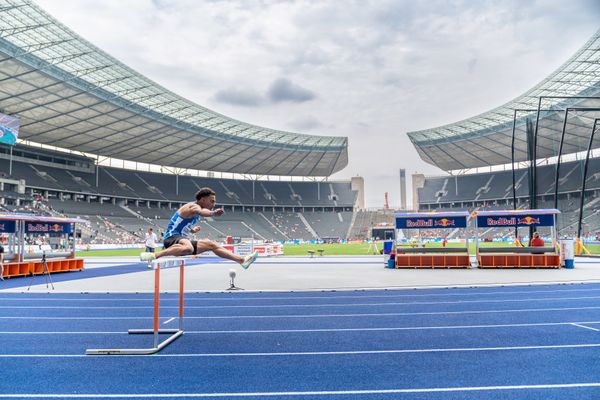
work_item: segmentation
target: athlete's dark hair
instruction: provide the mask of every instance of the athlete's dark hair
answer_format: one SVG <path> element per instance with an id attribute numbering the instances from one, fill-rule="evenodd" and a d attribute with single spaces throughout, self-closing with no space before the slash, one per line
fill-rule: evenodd
<path id="1" fill-rule="evenodd" d="M 216 194 L 211 188 L 205 187 L 203 188 L 202 188 L 196 193 L 195 197 L 197 201 L 201 200 L 203 197 L 207 197 L 212 195 L 216 195 Z"/>

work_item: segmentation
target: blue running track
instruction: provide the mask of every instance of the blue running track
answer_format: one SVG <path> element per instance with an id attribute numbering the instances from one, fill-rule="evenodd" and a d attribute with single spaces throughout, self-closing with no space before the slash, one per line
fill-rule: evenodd
<path id="1" fill-rule="evenodd" d="M 580 284 L 456 289 L 267 293 L 186 293 L 185 334 L 160 353 L 152 356 L 84 356 L 86 348 L 146 348 L 152 345 L 151 335 L 127 335 L 127 329 L 152 327 L 152 294 L 70 294 L 0 293 L 0 398 L 109 398 L 320 399 L 444 399 L 600 399 L 600 284 Z M 161 327 L 176 328 L 177 294 L 164 294 L 161 301 Z"/>

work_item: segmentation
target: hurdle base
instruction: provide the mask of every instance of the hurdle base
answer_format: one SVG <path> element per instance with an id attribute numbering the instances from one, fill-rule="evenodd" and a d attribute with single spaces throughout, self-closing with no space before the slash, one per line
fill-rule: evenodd
<path id="1" fill-rule="evenodd" d="M 179 337 L 185 332 L 178 329 L 166 329 L 162 330 L 158 330 L 159 335 L 169 333 L 172 335 L 157 345 L 156 347 L 143 349 L 87 349 L 85 353 L 87 355 L 149 355 L 154 354 L 160 351 Z M 127 332 L 130 334 L 153 334 L 156 332 L 151 329 L 131 329 Z"/>

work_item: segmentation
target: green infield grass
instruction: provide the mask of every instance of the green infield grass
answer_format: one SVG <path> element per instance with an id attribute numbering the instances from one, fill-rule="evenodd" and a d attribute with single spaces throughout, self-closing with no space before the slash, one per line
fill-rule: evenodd
<path id="1" fill-rule="evenodd" d="M 318 254 L 318 250 L 322 249 L 324 255 L 364 255 L 373 254 L 373 250 L 369 251 L 370 245 L 367 243 L 350 243 L 346 244 L 312 244 L 284 245 L 284 255 L 291 255 L 289 256 L 299 255 L 304 256 L 309 255 L 309 250 Z M 76 256 L 83 257 L 122 256 L 138 256 L 144 249 L 121 249 L 117 250 L 102 250 L 78 251 Z M 482 247 L 506 247 L 513 246 L 513 243 L 499 242 L 484 242 L 479 244 Z M 593 254 L 600 254 L 600 244 L 591 244 L 585 247 Z M 463 247 L 462 243 L 457 243 L 449 242 L 446 247 Z M 442 247 L 442 243 L 427 243 L 425 247 Z M 471 240 L 469 248 L 469 253 L 474 254 L 475 250 L 474 244 Z M 377 245 L 379 250 L 383 249 L 380 241 Z"/>
<path id="2" fill-rule="evenodd" d="M 317 250 L 322 249 L 324 255 L 364 255 L 373 254 L 373 250 L 369 251 L 370 245 L 366 243 L 350 243 L 346 244 L 310 244 L 288 245 L 284 245 L 284 255 L 309 255 L 309 250 L 313 251 L 317 254 Z M 515 244 L 504 242 L 480 242 L 480 247 L 511 247 Z M 592 244 L 586 246 L 592 254 L 600 254 L 600 245 Z M 442 247 L 442 243 L 427 243 L 425 247 L 437 248 Z M 464 247 L 465 244 L 449 242 L 446 247 Z M 475 254 L 475 245 L 473 241 L 469 242 L 469 253 Z M 380 251 L 382 248 L 383 244 L 380 242 L 376 244 Z"/>
<path id="3" fill-rule="evenodd" d="M 140 253 L 144 251 L 144 249 L 111 249 L 107 250 L 97 250 L 83 251 L 79 251 L 75 254 L 79 257 L 100 257 L 107 256 L 105 257 L 112 256 L 139 256 Z"/>

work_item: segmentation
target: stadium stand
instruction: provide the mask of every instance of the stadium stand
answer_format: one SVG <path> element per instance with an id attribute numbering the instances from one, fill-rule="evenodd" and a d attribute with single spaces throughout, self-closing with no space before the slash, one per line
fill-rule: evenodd
<path id="1" fill-rule="evenodd" d="M 218 202 L 228 212 L 222 217 L 204 219 L 201 236 L 224 241 L 226 236 L 251 237 L 268 240 L 307 240 L 328 237 L 346 238 L 350 229 L 356 194 L 347 182 L 259 181 L 197 177 L 128 170 L 103 166 L 93 167 L 95 160 L 83 157 L 76 157 L 77 163 L 67 163 L 69 156 L 40 149 L 20 146 L 21 150 L 10 166 L 6 151 L 0 151 L 0 170 L 5 178 L 24 182 L 27 191 L 20 200 L 12 199 L 9 190 L 2 195 L 3 206 L 12 207 L 11 203 L 28 206 L 34 194 L 46 200 L 46 211 L 51 215 L 79 216 L 90 221 L 82 231 L 82 236 L 86 241 L 104 243 L 116 238 L 123 243 L 139 242 L 148 227 L 154 227 L 159 234 L 164 230 L 175 209 L 184 203 L 193 200 L 194 193 L 202 187 L 208 186 L 216 190 Z"/>
<path id="2" fill-rule="evenodd" d="M 434 177 L 426 178 L 424 187 L 418 190 L 418 200 L 421 210 L 440 204 L 457 203 L 473 203 L 481 200 L 494 201 L 510 200 L 512 205 L 512 171 L 507 171 L 447 177 Z M 562 163 L 559 181 L 559 194 L 574 193 L 581 189 L 583 170 L 583 165 L 582 161 Z M 538 191 L 540 195 L 554 195 L 555 171 L 556 167 L 552 165 L 538 167 Z M 586 184 L 588 190 L 600 189 L 600 159 L 591 159 Z M 528 170 L 516 170 L 516 177 L 517 197 L 523 198 L 528 196 Z M 446 186 L 444 190 L 440 189 Z"/>
<path id="3" fill-rule="evenodd" d="M 502 171 L 481 174 L 426 178 L 424 187 L 418 190 L 420 211 L 444 211 L 513 209 L 512 190 L 512 171 Z M 583 161 L 562 163 L 559 181 L 559 208 L 561 212 L 558 218 L 559 233 L 564 236 L 574 236 L 577 230 L 583 170 Z M 586 197 L 584 202 L 583 229 L 586 237 L 596 236 L 600 229 L 600 159 L 590 159 L 588 175 L 586 182 Z M 539 208 L 554 208 L 555 165 L 538 166 Z M 522 209 L 529 208 L 528 187 L 528 170 L 516 170 L 517 208 Z M 440 188 L 449 187 L 452 193 L 439 196 Z M 497 235 L 502 236 L 511 235 L 510 230 Z"/>
<path id="4" fill-rule="evenodd" d="M 354 222 L 351 227 L 349 235 L 348 235 L 350 239 L 356 239 L 371 238 L 371 228 L 375 225 L 385 223 L 392 226 L 396 223 L 392 212 L 370 211 L 364 210 L 355 211 Z"/>
<path id="5" fill-rule="evenodd" d="M 208 186 L 217 192 L 218 203 L 227 211 L 225 218 L 204 220 L 206 235 L 221 237 L 226 235 L 308 239 L 331 233 L 331 228 L 322 234 L 319 221 L 326 219 L 336 223 L 335 232 L 348 231 L 349 218 L 338 216 L 353 211 L 356 196 L 348 182 L 327 182 L 326 178 L 348 166 L 348 141 L 347 137 L 312 135 L 276 130 L 239 121 L 195 104 L 138 73 L 84 39 L 31 2 L 8 3 L 0 15 L 0 21 L 7 27 L 19 27 L 0 37 L 0 108 L 3 113 L 21 120 L 17 145 L 13 147 L 0 145 L 0 177 L 3 188 L 0 198 L 0 207 L 19 209 L 29 206 L 37 196 L 49 201 L 43 210 L 33 208 L 34 212 L 86 216 L 91 223 L 82 229 L 91 240 L 104 240 L 111 235 L 135 241 L 148 225 L 165 227 L 174 209 L 191 200 L 198 189 Z M 187 171 L 208 171 L 252 176 L 255 180 L 222 179 L 184 175 Z M 113 168 L 120 162 L 160 166 L 165 173 Z M 317 230 L 303 217 L 305 213 L 330 213 L 331 217 L 316 218 Z M 286 181 L 257 180 L 265 176 L 291 177 Z M 72 151 L 70 153 L 40 148 L 38 144 Z M 293 178 L 303 177 L 314 181 L 288 181 Z"/>
<path id="6" fill-rule="evenodd" d="M 407 133 L 423 161 L 452 174 L 440 177 L 424 177 L 420 174 L 414 185 L 418 197 L 413 203 L 420 211 L 531 208 L 555 207 L 556 160 L 570 158 L 578 161 L 562 162 L 559 176 L 558 207 L 562 213 L 558 216 L 558 228 L 561 235 L 577 236 L 580 216 L 582 220 L 582 239 L 594 239 L 600 235 L 600 159 L 596 156 L 600 143 L 597 131 L 594 138 L 592 133 L 600 116 L 600 74 L 585 75 L 582 70 L 599 70 L 600 54 L 597 50 L 600 37 L 600 29 L 569 59 L 531 89 L 514 99 L 486 112 L 442 126 Z M 522 167 L 529 165 L 537 171 L 530 176 L 529 169 L 517 169 L 513 186 L 512 171 L 466 174 L 473 169 L 512 165 Z M 591 149 L 597 152 L 589 159 L 588 172 L 583 195 L 584 160 Z M 530 204 L 530 181 L 535 183 L 535 204 Z M 517 203 L 513 204 L 513 187 L 516 191 Z"/>

